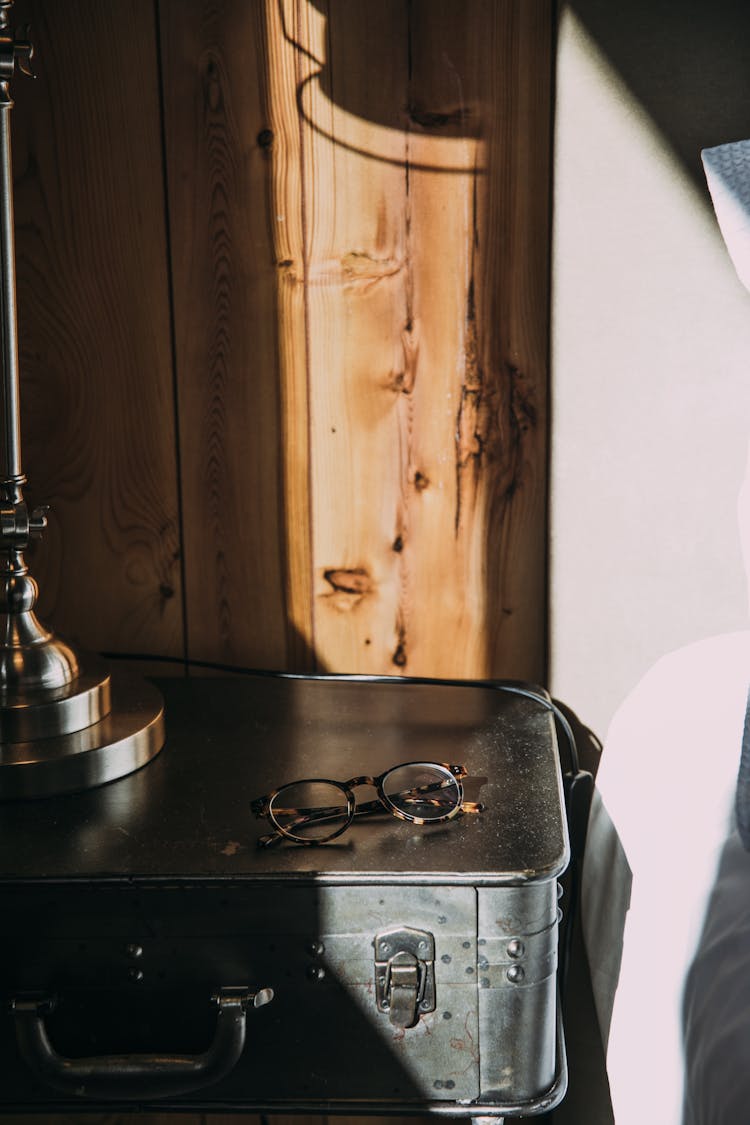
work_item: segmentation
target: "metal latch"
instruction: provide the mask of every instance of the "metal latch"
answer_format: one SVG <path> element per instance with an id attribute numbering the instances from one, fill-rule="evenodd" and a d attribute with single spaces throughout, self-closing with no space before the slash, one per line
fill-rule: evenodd
<path id="1" fill-rule="evenodd" d="M 377 934 L 374 941 L 376 997 L 378 1010 L 389 1014 L 390 1022 L 397 1027 L 407 1028 L 416 1025 L 420 1015 L 435 1010 L 435 972 L 434 967 L 435 943 L 432 933 L 403 926 L 399 926 Z"/>

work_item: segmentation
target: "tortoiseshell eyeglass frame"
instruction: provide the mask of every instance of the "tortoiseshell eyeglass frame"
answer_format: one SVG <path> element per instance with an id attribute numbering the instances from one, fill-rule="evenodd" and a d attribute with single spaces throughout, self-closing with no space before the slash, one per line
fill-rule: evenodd
<path id="1" fill-rule="evenodd" d="M 356 816 L 384 810 L 402 820 L 421 825 L 441 823 L 465 813 L 477 813 L 483 810 L 479 803 L 465 801 L 461 782 L 469 773 L 463 765 L 419 761 L 398 764 L 376 777 L 364 775 L 354 777 L 345 782 L 322 778 L 301 779 L 287 784 L 267 795 L 251 801 L 251 810 L 257 818 L 267 817 L 274 833 L 259 837 L 258 846 L 267 847 L 284 839 L 306 846 L 323 844 L 341 836 L 350 826 Z M 346 800 L 346 818 L 343 824 L 327 835 L 311 838 L 297 835 L 279 823 L 274 816 L 274 803 L 286 790 L 313 783 L 329 785 L 340 790 Z M 384 791 L 384 785 L 388 777 L 398 770 L 418 766 L 446 771 L 444 779 L 429 786 L 421 786 L 416 790 L 402 792 L 401 797 L 411 792 L 419 794 L 418 801 L 425 804 L 425 793 L 452 785 L 456 788 L 456 801 L 448 811 L 437 816 L 425 818 L 410 814 L 397 807 Z M 292 823 L 293 827 L 329 818 L 338 819 L 344 814 L 342 809 L 321 808 L 313 811 L 297 808 L 285 808 L 285 814 L 298 817 Z M 376 788 L 377 800 L 358 804 L 352 790 L 362 784 Z"/>

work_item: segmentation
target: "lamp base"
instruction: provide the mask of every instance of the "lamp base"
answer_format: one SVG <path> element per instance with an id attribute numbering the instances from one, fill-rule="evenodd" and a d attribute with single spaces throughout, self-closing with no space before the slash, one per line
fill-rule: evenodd
<path id="1" fill-rule="evenodd" d="M 59 700 L 29 697 L 6 708 L 0 703 L 0 801 L 52 796 L 91 788 L 127 775 L 150 761 L 161 749 L 165 740 L 163 697 L 152 685 L 119 669 L 109 672 L 99 658 L 83 657 L 81 661 L 81 676 Z M 98 707 L 102 701 L 109 704 L 109 711 L 89 725 L 64 733 L 56 717 L 59 708 L 64 719 L 66 710 L 80 718 L 89 706 Z M 6 730 L 20 734 L 21 740 L 6 740 Z M 43 730 L 46 723 L 46 734 L 28 736 L 28 730 Z"/>
<path id="2" fill-rule="evenodd" d="M 77 674 L 70 682 L 56 688 L 0 689 L 0 744 L 26 742 L 69 734 L 99 722 L 111 710 L 111 677 L 109 667 L 99 656 L 86 653 L 76 656 Z"/>

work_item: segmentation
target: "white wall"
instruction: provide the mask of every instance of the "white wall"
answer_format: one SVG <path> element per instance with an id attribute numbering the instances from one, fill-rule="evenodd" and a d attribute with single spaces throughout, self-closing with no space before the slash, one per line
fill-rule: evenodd
<path id="1" fill-rule="evenodd" d="M 750 90 L 743 100 L 749 70 L 731 41 L 750 37 L 747 12 L 734 29 L 728 17 L 744 9 L 720 0 L 714 23 L 706 22 L 707 4 L 692 3 L 696 20 L 680 5 L 588 1 L 563 7 L 560 27 L 556 113 L 553 259 L 551 537 L 551 689 L 602 736 L 617 709 L 656 660 L 690 641 L 748 627 L 747 595 L 735 512 L 750 434 L 750 295 L 738 281 L 723 243 L 700 172 L 699 147 L 750 137 Z M 714 24 L 724 39 L 710 40 Z"/>
<path id="2" fill-rule="evenodd" d="M 640 1125 L 645 1117 L 663 1125 L 740 1120 L 716 1082 L 706 1082 L 718 1050 L 747 1106 L 746 1028 L 742 1015 L 733 1056 L 720 1001 L 715 1014 L 720 1033 L 693 1035 L 699 1053 L 683 1061 L 683 988 L 696 950 L 731 814 L 750 664 L 750 621 L 737 506 L 744 477 L 741 534 L 750 549 L 750 473 L 745 474 L 750 433 L 750 295 L 738 280 L 717 225 L 700 164 L 700 148 L 750 137 L 750 5 L 732 0 L 628 0 L 572 0 L 562 11 L 558 54 L 553 257 L 551 533 L 551 686 L 606 742 L 597 786 L 606 810 L 591 823 L 583 892 L 586 937 L 599 1009 L 606 1026 L 618 973 L 608 1052 L 608 1071 L 617 1125 Z M 612 836 L 612 820 L 623 843 L 633 881 Z M 692 1115 L 682 1116 L 685 1088 Z"/>

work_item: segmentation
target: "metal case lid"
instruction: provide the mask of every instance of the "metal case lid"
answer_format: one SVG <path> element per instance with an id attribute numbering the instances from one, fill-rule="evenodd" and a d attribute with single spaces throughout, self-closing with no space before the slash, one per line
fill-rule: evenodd
<path id="1" fill-rule="evenodd" d="M 228 678 L 163 679 L 159 683 L 166 702 L 167 743 L 158 758 L 136 773 L 86 793 L 3 806 L 0 821 L 0 879 L 239 879 L 344 883 L 377 882 L 512 884 L 555 878 L 568 864 L 568 843 L 553 715 L 542 703 L 500 688 L 413 683 L 409 681 L 248 676 Z M 431 826 L 419 826 L 383 813 L 357 819 L 340 839 L 312 848 L 285 842 L 262 850 L 255 843 L 269 825 L 251 815 L 250 802 L 290 781 L 314 777 L 344 780 L 360 774 L 378 775 L 395 764 L 416 760 L 458 763 L 467 767 L 466 796 L 483 804 L 483 812 Z M 365 801 L 375 795 L 364 788 L 356 796 Z"/>

